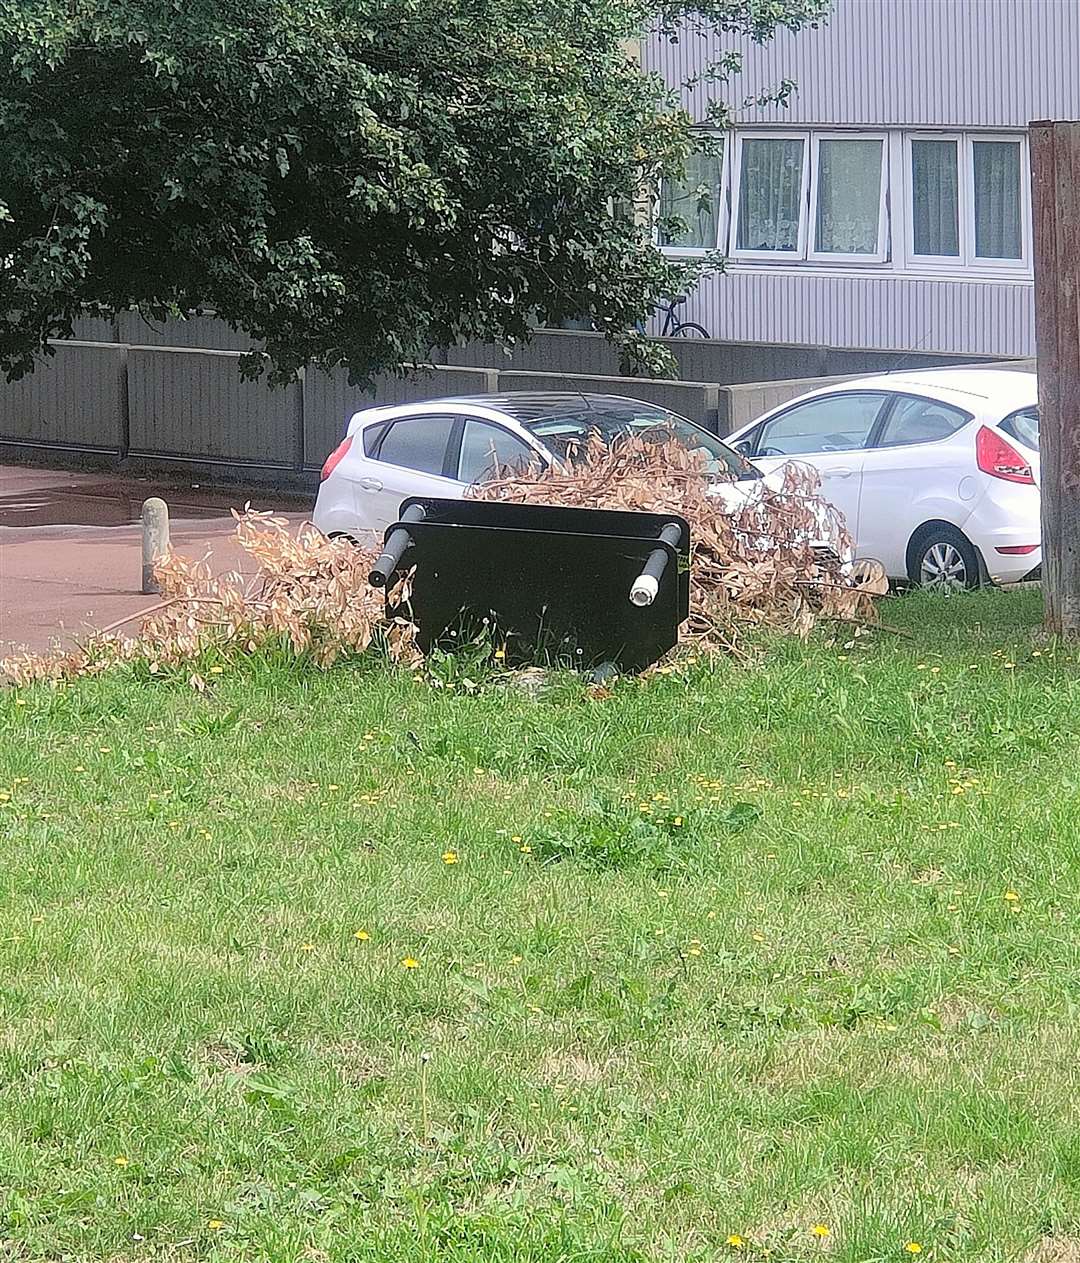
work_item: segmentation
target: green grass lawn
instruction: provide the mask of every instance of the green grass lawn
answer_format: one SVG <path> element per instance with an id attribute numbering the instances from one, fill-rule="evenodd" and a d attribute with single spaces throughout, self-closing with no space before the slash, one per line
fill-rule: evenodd
<path id="1" fill-rule="evenodd" d="M 0 1259 L 676 1261 L 737 1257 L 853 1260 L 1012 1260 L 1076 1263 L 1080 1249 L 1080 654 L 1041 641 L 1037 593 L 889 601 L 884 619 L 914 636 L 764 648 L 755 666 L 707 661 L 594 698 L 566 679 L 537 700 L 500 687 L 465 696 L 373 668 L 224 670 L 201 696 L 179 682 L 100 679 L 0 698 Z"/>

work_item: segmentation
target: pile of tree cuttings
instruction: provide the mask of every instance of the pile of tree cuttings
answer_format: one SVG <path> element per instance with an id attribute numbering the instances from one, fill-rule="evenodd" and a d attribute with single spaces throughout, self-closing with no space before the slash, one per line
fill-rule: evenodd
<path id="1" fill-rule="evenodd" d="M 19 684 L 40 680 L 60 680 L 99 673 L 121 663 L 139 662 L 153 675 L 192 666 L 191 683 L 198 688 L 205 683 L 194 668 L 196 663 L 225 660 L 278 647 L 323 666 L 376 645 L 394 662 L 412 663 L 420 659 L 411 622 L 386 619 L 383 594 L 366 582 L 376 550 L 359 548 L 344 540 L 329 540 L 308 523 L 292 534 L 286 520 L 250 510 L 237 515 L 237 537 L 243 551 L 258 566 L 254 577 L 246 579 L 236 571 L 215 576 L 209 557 L 196 561 L 171 552 L 154 567 L 162 598 L 144 612 L 134 634 L 125 634 L 119 623 L 72 647 L 39 654 L 22 653 L 0 661 L 0 679 Z"/>
<path id="2" fill-rule="evenodd" d="M 810 466 L 789 464 L 778 477 L 740 481 L 710 472 L 705 457 L 673 439 L 657 442 L 655 434 L 627 437 L 611 447 L 596 437 L 581 444 L 571 459 L 525 475 L 506 475 L 472 490 L 477 497 L 512 502 L 674 513 L 687 519 L 693 532 L 690 576 L 691 614 L 683 634 L 704 644 L 729 645 L 741 624 L 765 625 L 805 637 L 819 621 L 832 619 L 862 624 L 876 623 L 875 597 L 887 591 L 887 582 L 879 563 L 851 563 L 851 541 L 841 515 L 819 496 L 819 476 Z"/>
<path id="3" fill-rule="evenodd" d="M 659 444 L 645 437 L 629 437 L 611 448 L 597 440 L 583 444 L 573 461 L 492 481 L 472 493 L 486 499 L 680 514 L 692 525 L 691 614 L 683 635 L 706 648 L 733 648 L 741 625 L 754 624 L 806 636 L 822 618 L 863 624 L 875 622 L 874 597 L 886 589 L 880 567 L 853 567 L 842 560 L 851 546 L 839 515 L 817 495 L 817 475 L 807 467 L 790 467 L 781 480 L 732 481 L 709 473 L 699 455 L 672 441 Z M 133 635 L 128 622 L 115 625 L 73 647 L 40 654 L 20 654 L 0 661 L 0 679 L 16 683 L 91 675 L 125 662 L 140 662 L 151 674 L 191 667 L 191 683 L 202 686 L 195 664 L 281 647 L 324 666 L 377 645 L 390 661 L 412 665 L 420 659 L 412 622 L 386 616 L 383 593 L 367 583 L 376 550 L 328 539 L 307 523 L 292 534 L 285 520 L 249 510 L 236 516 L 238 542 L 257 568 L 253 579 L 234 572 L 216 576 L 208 558 L 196 561 L 172 552 L 156 566 L 162 599 L 145 611 Z M 394 599 L 407 601 L 407 575 Z"/>

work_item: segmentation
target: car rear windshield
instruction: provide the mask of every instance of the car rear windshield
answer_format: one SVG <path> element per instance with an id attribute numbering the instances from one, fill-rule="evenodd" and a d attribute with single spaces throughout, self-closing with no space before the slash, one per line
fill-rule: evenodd
<path id="1" fill-rule="evenodd" d="M 1035 451 L 1039 451 L 1039 413 L 1037 407 L 1033 406 L 1021 409 L 1011 414 L 1000 423 L 1000 428 L 1027 447 Z"/>
<path id="2" fill-rule="evenodd" d="M 747 461 L 712 434 L 691 422 L 662 408 L 628 403 L 570 408 L 524 424 L 559 459 L 572 460 L 580 445 L 592 435 L 596 435 L 609 445 L 619 437 L 633 434 L 663 442 L 673 438 L 691 451 L 703 453 L 707 472 L 730 475 L 737 478 L 755 477 L 759 474 Z"/>

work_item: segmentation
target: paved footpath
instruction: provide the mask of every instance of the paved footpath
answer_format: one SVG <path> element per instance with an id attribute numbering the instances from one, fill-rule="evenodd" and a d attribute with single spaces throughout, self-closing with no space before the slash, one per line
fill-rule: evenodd
<path id="1" fill-rule="evenodd" d="M 81 473 L 0 464 L 0 657 L 18 646 L 41 650 L 57 639 L 68 641 L 150 606 L 157 598 L 141 594 L 141 529 L 137 521 L 143 499 L 160 494 L 170 506 L 172 544 L 178 550 L 200 558 L 212 548 L 214 569 L 238 569 L 246 559 L 236 544 L 230 509 L 250 500 L 256 509 L 275 509 L 287 505 L 281 514 L 298 523 L 307 516 L 305 502 L 264 492 L 202 487 L 188 482 L 169 485 L 106 473 Z"/>

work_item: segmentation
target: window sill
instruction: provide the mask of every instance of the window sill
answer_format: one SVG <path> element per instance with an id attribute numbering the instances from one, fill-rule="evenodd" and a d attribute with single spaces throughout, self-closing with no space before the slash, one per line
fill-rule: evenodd
<path id="1" fill-rule="evenodd" d="M 968 266 L 951 269 L 940 267 L 899 266 L 890 262 L 879 262 L 860 265 L 849 263 L 829 264 L 817 259 L 794 262 L 790 260 L 771 262 L 759 259 L 747 260 L 728 256 L 724 263 L 724 273 L 730 275 L 758 275 L 831 277 L 851 279 L 891 279 L 915 281 L 943 281 L 970 283 L 1008 283 L 1030 287 L 1034 284 L 1032 271 L 1019 268 L 1005 268 L 997 269 Z M 676 257 L 700 257 L 712 252 L 685 248 L 663 247 L 663 253 Z"/>

